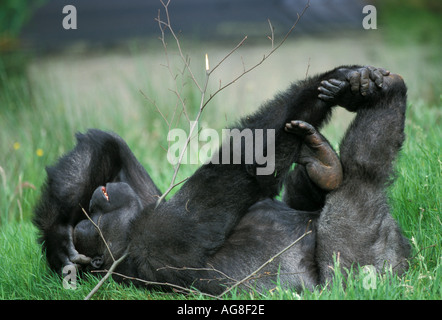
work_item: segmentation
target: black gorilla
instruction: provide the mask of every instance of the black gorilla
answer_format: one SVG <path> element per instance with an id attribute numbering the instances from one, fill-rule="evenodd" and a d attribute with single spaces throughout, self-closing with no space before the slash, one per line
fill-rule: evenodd
<path id="1" fill-rule="evenodd" d="M 354 263 L 373 266 L 380 271 L 389 265 L 402 274 L 406 269 L 410 247 L 389 212 L 385 189 L 392 180 L 393 163 L 403 143 L 406 100 L 406 87 L 401 77 L 373 67 L 344 66 L 292 85 L 288 90 L 263 105 L 259 111 L 241 120 L 237 129 L 275 129 L 275 173 L 266 176 L 254 174 L 260 164 L 204 164 L 189 178 L 171 199 L 156 206 L 156 200 L 161 193 L 123 140 L 114 134 L 93 130 L 77 135 L 78 142 L 75 148 L 47 170 L 48 178 L 35 211 L 35 223 L 42 233 L 41 240 L 50 265 L 55 271 L 68 264 L 79 264 L 84 270 L 108 268 L 112 262 L 109 252 L 90 221 L 86 219 L 81 207 L 88 208 L 92 219 L 100 228 L 115 258 L 120 257 L 127 249 L 128 255 L 115 271 L 128 276 L 165 283 L 196 287 L 205 292 L 219 293 L 235 279 L 240 280 L 255 270 L 271 257 L 304 234 L 307 229 L 313 231 L 267 266 L 252 283 L 258 288 L 271 288 L 277 280 L 284 286 L 300 290 L 321 284 L 332 277 L 333 255 L 339 253 L 341 266 L 349 268 Z M 340 159 L 317 129 L 324 125 L 336 104 L 358 114 L 340 144 Z M 284 185 L 283 203 L 274 199 L 280 192 Z M 293 162 L 299 164 L 291 171 Z"/>

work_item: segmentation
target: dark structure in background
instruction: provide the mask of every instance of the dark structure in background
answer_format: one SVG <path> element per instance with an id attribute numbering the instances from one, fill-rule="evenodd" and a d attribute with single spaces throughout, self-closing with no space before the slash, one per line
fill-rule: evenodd
<path id="1" fill-rule="evenodd" d="M 162 5 L 159 0 L 49 0 L 47 4 L 37 10 L 22 32 L 21 38 L 28 46 L 43 48 L 57 48 L 81 40 L 91 45 L 111 45 L 128 39 L 148 37 L 156 37 L 160 34 L 158 24 L 155 20 Z M 250 38 L 264 38 L 270 33 L 267 19 L 270 19 L 277 35 L 287 32 L 304 8 L 308 0 L 176 0 L 170 2 L 169 9 L 174 29 L 188 36 L 203 39 L 221 39 L 234 36 L 242 37 L 246 35 Z M 308 33 L 329 32 L 352 29 L 362 29 L 363 14 L 361 9 L 370 1 L 356 0 L 311 0 L 309 8 L 298 25 L 295 32 Z M 77 30 L 65 30 L 61 24 L 66 15 L 61 12 L 66 5 L 74 5 L 77 10 Z"/>

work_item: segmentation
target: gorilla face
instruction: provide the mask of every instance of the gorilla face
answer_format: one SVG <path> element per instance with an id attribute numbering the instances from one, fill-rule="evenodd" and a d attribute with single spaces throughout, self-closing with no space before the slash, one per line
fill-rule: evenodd
<path id="1" fill-rule="evenodd" d="M 90 217 L 94 224 L 88 219 L 81 220 L 75 227 L 73 234 L 74 245 L 78 252 L 91 258 L 90 269 L 98 269 L 113 262 L 109 252 L 109 248 L 114 256 L 123 251 L 126 247 L 127 236 L 131 221 L 142 209 L 142 205 L 140 199 L 134 191 L 127 183 L 121 182 L 107 184 L 99 187 L 95 190 L 90 201 L 89 211 Z M 96 229 L 99 228 L 100 232 Z"/>

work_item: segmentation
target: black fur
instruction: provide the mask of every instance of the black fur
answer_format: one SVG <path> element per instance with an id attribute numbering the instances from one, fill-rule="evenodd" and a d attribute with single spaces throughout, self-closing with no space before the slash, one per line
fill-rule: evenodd
<path id="1" fill-rule="evenodd" d="M 409 245 L 390 215 L 385 193 L 386 184 L 391 182 L 394 160 L 402 144 L 406 102 L 406 88 L 402 79 L 383 70 L 370 67 L 344 66 L 292 85 L 289 89 L 263 105 L 256 113 L 240 120 L 238 129 L 275 129 L 275 174 L 263 176 L 253 174 L 258 164 L 207 164 L 200 167 L 171 199 L 155 207 L 155 202 L 160 192 L 123 140 L 114 134 L 91 130 L 84 135 L 77 135 L 78 142 L 75 148 L 48 170 L 48 179 L 35 212 L 35 223 L 42 233 L 41 239 L 50 266 L 56 270 L 73 263 L 93 268 L 109 268 L 112 261 L 107 250 L 90 225 L 80 207 L 87 208 L 91 199 L 92 218 L 97 223 L 99 219 L 104 236 L 110 240 L 113 254 L 117 259 L 128 248 L 129 255 L 116 270 L 125 275 L 153 281 L 196 287 L 206 292 L 218 293 L 234 279 L 240 280 L 309 230 L 313 230 L 297 244 L 266 266 L 254 283 L 257 287 L 273 287 L 278 276 L 283 285 L 300 290 L 304 287 L 311 288 L 331 278 L 332 255 L 339 252 L 341 265 L 347 267 L 354 263 L 374 265 L 379 271 L 390 264 L 400 273 L 406 270 Z M 302 157 L 302 137 L 284 130 L 290 120 L 303 120 L 318 129 L 326 123 L 335 104 L 358 113 L 341 144 L 341 160 L 344 177 L 341 186 L 330 192 L 321 189 L 310 180 L 304 166 L 299 165 L 291 172 L 292 165 Z M 94 192 L 98 187 L 108 185 L 110 208 L 98 191 Z M 273 200 L 285 183 L 284 202 Z M 103 202 L 94 207 L 98 200 Z"/>

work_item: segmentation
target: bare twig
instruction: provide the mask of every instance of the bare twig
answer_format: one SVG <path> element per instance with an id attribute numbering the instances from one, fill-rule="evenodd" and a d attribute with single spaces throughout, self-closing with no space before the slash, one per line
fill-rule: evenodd
<path id="1" fill-rule="evenodd" d="M 115 260 L 105 275 L 99 282 L 90 292 L 84 299 L 85 300 L 89 300 L 98 290 L 108 278 L 110 275 L 114 273 L 114 271 L 119 264 L 128 256 L 128 249 L 126 249 L 125 253 L 117 260 Z"/>
<path id="2" fill-rule="evenodd" d="M 311 57 L 309 57 L 308 61 L 307 70 L 306 68 L 305 78 L 307 79 L 308 78 L 309 68 L 310 70 L 310 65 Z"/>
<path id="3" fill-rule="evenodd" d="M 169 128 L 170 128 L 170 124 L 169 122 L 156 103 L 157 102 L 151 99 L 141 90 L 139 90 L 143 97 L 147 100 L 153 105 L 154 105 L 157 111 L 161 116 L 164 121 L 165 121 Z"/>
<path id="4" fill-rule="evenodd" d="M 116 261 L 106 241 L 100 228 L 90 217 L 87 213 L 85 209 L 79 204 L 83 212 L 91 223 L 93 224 L 99 234 L 109 253 L 113 261 L 113 262 L 109 270 L 106 274 L 99 282 L 89 293 L 85 298 L 84 300 L 89 300 L 98 290 L 113 272 L 120 263 L 127 257 L 129 248 L 127 248 L 123 255 L 117 260 Z"/>
<path id="5" fill-rule="evenodd" d="M 277 50 L 281 47 L 295 28 L 302 17 L 310 5 L 310 0 L 309 0 L 300 15 L 299 13 L 295 22 L 280 42 L 274 47 L 272 49 L 268 54 L 264 54 L 262 59 L 257 63 L 248 69 L 244 70 L 243 72 L 228 83 L 221 87 L 213 93 L 210 96 L 208 100 L 206 100 L 202 107 L 204 109 L 209 102 L 219 93 L 237 81 L 245 75 L 255 69 L 259 66 L 266 60 Z"/>
<path id="6" fill-rule="evenodd" d="M 115 259 L 102 233 L 100 228 L 99 227 L 90 217 L 87 213 L 85 209 L 79 204 L 83 212 L 91 223 L 93 224 L 99 234 L 105 245 L 113 261 L 115 262 Z"/>
<path id="7" fill-rule="evenodd" d="M 209 268 L 204 268 L 184 267 L 177 267 L 165 266 L 167 267 L 158 268 L 157 271 L 163 269 L 168 269 L 186 271 L 184 270 L 203 271 L 209 271 L 213 272 L 218 273 L 222 276 L 222 278 L 204 279 L 200 279 L 198 280 L 205 281 L 221 280 L 225 279 L 229 280 L 234 284 L 238 282 L 238 280 L 231 277 L 225 273 L 217 269 L 216 269 L 212 266 Z M 248 287 L 250 289 L 254 290 L 256 289 L 247 284 L 242 284 Z M 263 296 L 263 294 L 259 292 L 257 293 Z"/>
<path id="8" fill-rule="evenodd" d="M 206 54 L 206 75 L 204 83 L 200 84 L 196 78 L 190 66 L 190 60 L 184 54 L 181 47 L 180 41 L 172 27 L 168 8 L 170 1 L 165 2 L 160 0 L 164 8 L 166 18 L 166 22 L 162 20 L 159 11 L 157 19 L 161 33 L 161 40 L 166 53 L 167 67 L 173 79 L 176 83 L 176 78 L 171 71 L 170 63 L 167 52 L 167 44 L 165 40 L 165 29 L 168 29 L 175 41 L 179 54 L 184 65 L 184 69 L 188 71 L 193 82 L 201 93 L 200 105 L 198 112 L 194 121 L 190 128 L 189 134 L 179 156 L 169 187 L 157 201 L 157 207 L 176 185 L 175 181 L 181 166 L 181 164 L 191 138 L 204 109 L 213 98 L 219 93 L 259 66 L 273 54 L 284 43 L 295 28 L 302 17 L 311 4 L 309 0 L 300 15 L 298 14 L 297 19 L 281 41 L 275 47 L 274 42 L 274 29 L 269 19 L 268 20 L 271 31 L 272 48 L 268 53 L 263 55 L 263 57 L 258 63 L 247 69 L 243 61 L 243 72 L 226 84 L 222 85 L 220 80 L 218 89 L 207 97 L 206 96 L 209 80 L 213 72 L 244 44 L 248 36 L 246 36 L 223 58 L 217 63 L 213 69 L 209 70 L 208 58 Z M 179 91 L 175 89 L 175 93 L 180 99 Z M 185 104 L 181 98 L 182 104 L 185 112 Z"/>
<path id="9" fill-rule="evenodd" d="M 223 272 L 214 268 L 213 266 L 206 268 L 185 267 L 178 267 L 167 266 L 159 268 L 158 267 L 157 271 L 164 269 L 168 269 L 182 271 L 190 270 L 193 271 L 211 271 L 217 273 L 219 273 L 223 278 L 221 279 L 227 279 L 233 281 L 231 282 L 235 282 L 239 281 L 233 278 L 232 278 Z M 220 280 L 218 279 L 212 279 L 215 280 Z"/>
<path id="10" fill-rule="evenodd" d="M 408 260 L 409 261 L 413 260 L 414 259 L 423 251 L 431 248 L 439 246 L 437 244 L 433 244 L 426 247 L 422 248 L 417 252 L 416 253 L 413 257 L 408 258 L 404 258 L 400 260 L 397 264 L 392 267 L 392 271 L 393 270 L 399 266 L 404 262 Z"/>
<path id="11" fill-rule="evenodd" d="M 272 45 L 271 47 L 273 50 L 274 46 L 274 28 L 271 23 L 270 19 L 268 19 L 269 26 L 271 31 L 271 36 L 267 37 L 271 40 L 271 45 Z"/>
<path id="12" fill-rule="evenodd" d="M 164 25 L 165 28 L 169 29 L 169 30 L 175 41 L 178 49 L 179 54 L 183 62 L 193 81 L 200 91 L 201 92 L 203 92 L 203 87 L 201 87 L 193 73 L 191 67 L 190 69 L 189 59 L 187 59 L 183 53 L 180 42 L 174 30 L 171 25 L 170 17 L 168 9 L 169 3 L 170 5 L 170 0 L 166 3 L 162 0 L 160 0 L 160 1 L 164 8 L 166 16 L 166 22 L 161 20 L 160 16 L 159 14 L 157 19 L 156 19 L 158 22 L 163 33 L 164 29 L 161 28 L 161 25 Z"/>
<path id="13" fill-rule="evenodd" d="M 220 61 L 209 73 L 209 75 L 210 75 L 227 59 L 236 51 L 242 46 L 247 39 L 249 37 L 245 36 L 224 58 L 223 57 Z"/>
<path id="14" fill-rule="evenodd" d="M 184 287 L 172 283 L 162 282 L 148 281 L 146 280 L 134 277 L 126 276 L 126 275 L 109 270 L 108 272 L 121 277 L 127 279 L 135 281 L 138 281 L 147 285 L 158 286 L 166 286 L 180 290 L 188 293 L 195 294 L 201 294 L 201 295 L 216 299 L 220 299 L 219 297 L 205 293 L 202 292 L 197 290 Z"/>

